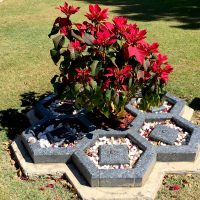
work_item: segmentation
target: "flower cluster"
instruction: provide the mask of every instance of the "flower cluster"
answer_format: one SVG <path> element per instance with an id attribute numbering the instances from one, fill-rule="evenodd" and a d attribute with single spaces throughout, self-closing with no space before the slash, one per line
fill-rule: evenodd
<path id="1" fill-rule="evenodd" d="M 149 109 L 153 106 L 157 106 L 161 101 L 165 93 L 165 88 L 169 75 L 173 69 L 167 61 L 167 57 L 159 53 L 158 48 L 158 43 L 149 44 L 145 39 L 147 32 L 146 30 L 140 30 L 136 24 L 129 24 L 126 17 L 119 16 L 113 18 L 112 23 L 107 21 L 108 17 L 108 9 L 101 9 L 98 4 L 93 5 L 89 5 L 89 10 L 85 15 L 88 20 L 81 23 L 73 23 L 69 17 L 79 11 L 79 7 L 76 8 L 65 3 L 64 5 L 56 8 L 66 15 L 64 18 L 58 17 L 55 21 L 49 37 L 56 35 L 53 39 L 54 47 L 51 51 L 51 56 L 55 64 L 59 64 L 60 74 L 53 77 L 52 82 L 56 92 L 60 93 L 64 99 L 73 99 L 77 108 L 84 107 L 90 111 L 97 109 L 107 117 L 113 116 L 118 117 L 122 116 L 124 111 L 124 107 L 131 98 L 135 97 L 139 90 L 142 96 L 141 107 L 145 110 Z"/>

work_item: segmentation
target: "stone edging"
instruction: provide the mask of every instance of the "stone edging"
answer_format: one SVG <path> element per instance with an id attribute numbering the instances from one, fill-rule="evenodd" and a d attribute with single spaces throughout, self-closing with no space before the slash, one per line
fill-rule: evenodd
<path id="1" fill-rule="evenodd" d="M 142 184 L 148 176 L 152 169 L 156 161 L 156 154 L 154 150 L 150 147 L 140 143 L 140 138 L 136 135 L 131 135 L 124 133 L 122 137 L 127 137 L 133 142 L 139 146 L 144 151 L 143 155 L 139 159 L 134 168 L 130 169 L 98 169 L 95 165 L 86 155 L 84 151 L 92 145 L 95 141 L 97 139 L 106 135 L 106 132 L 102 131 L 94 131 L 97 133 L 93 134 L 93 139 L 88 139 L 87 143 L 88 145 L 82 148 L 75 152 L 72 156 L 72 160 L 91 186 L 94 187 L 118 187 L 122 186 L 124 187 L 137 186 L 141 186 Z M 109 136 L 114 137 L 119 137 L 119 134 L 117 131 L 112 131 L 112 133 L 109 133 Z"/>
<path id="2" fill-rule="evenodd" d="M 156 162 L 156 163 L 147 179 L 145 184 L 141 187 L 90 187 L 85 180 L 80 174 L 78 170 L 71 164 L 57 163 L 55 168 L 55 163 L 43 164 L 34 164 L 31 160 L 28 153 L 26 151 L 18 138 L 10 145 L 20 165 L 23 172 L 26 176 L 31 178 L 35 177 L 48 175 L 50 174 L 54 176 L 59 177 L 64 174 L 71 183 L 76 190 L 81 199 L 88 200 L 110 200 L 117 199 L 121 200 L 125 199 L 130 200 L 153 200 L 155 197 L 162 183 L 162 180 L 165 174 L 184 174 L 189 173 L 200 174 L 200 168 L 199 170 L 200 162 L 200 155 L 196 158 L 195 162 Z"/>
<path id="3" fill-rule="evenodd" d="M 35 163 L 65 163 L 68 161 L 75 150 L 84 145 L 84 141 L 83 139 L 77 144 L 75 148 L 68 147 L 66 148 L 55 148 L 51 147 L 47 148 L 41 148 L 38 141 L 32 144 L 28 142 L 30 137 L 34 137 L 36 136 L 32 134 L 34 133 L 37 134 L 42 128 L 51 124 L 55 122 L 70 122 L 71 120 L 75 120 L 82 124 L 89 130 L 91 129 L 91 125 L 89 122 L 88 125 L 86 120 L 84 117 L 78 118 L 80 117 L 72 118 L 65 116 L 61 116 L 63 117 L 53 118 L 44 118 L 38 122 L 36 123 L 31 127 L 22 132 L 21 137 L 22 141 L 24 144 L 30 155 Z"/>
<path id="4" fill-rule="evenodd" d="M 94 130 L 94 126 L 86 119 L 84 113 L 80 113 L 76 115 L 65 115 L 67 114 L 55 115 L 43 106 L 58 97 L 54 94 L 44 99 L 36 105 L 36 112 L 43 118 L 38 122 L 33 124 L 33 126 L 22 133 L 21 139 L 35 163 L 64 163 L 72 159 L 73 162 L 88 182 L 93 187 L 125 187 L 136 186 L 134 187 L 142 186 L 150 174 L 153 167 L 157 161 L 167 162 L 176 161 L 194 161 L 199 153 L 200 135 L 200 128 L 180 116 L 184 112 L 185 102 L 169 94 L 166 95 L 166 99 L 174 105 L 170 112 L 171 113 L 163 113 L 159 114 L 153 113 L 143 113 L 136 109 L 129 103 L 126 107 L 127 110 L 132 113 L 135 117 L 134 121 L 130 125 L 128 129 L 122 131 L 118 130 L 108 129 L 107 131 L 103 130 Z M 102 136 L 119 138 L 120 137 L 127 137 L 134 144 L 144 151 L 143 153 L 133 168 L 127 169 L 100 169 L 89 159 L 85 153 L 85 150 L 93 145 L 98 138 Z M 59 121 L 71 122 L 69 120 L 76 120 L 88 129 L 90 133 L 85 137 L 73 148 L 51 148 L 53 147 L 45 148 L 41 148 L 37 142 L 33 144 L 28 143 L 28 138 L 34 135 L 29 131 L 31 130 L 36 132 L 48 124 Z M 171 145 L 167 146 L 155 146 L 140 135 L 138 131 L 145 122 L 158 121 L 163 121 L 166 120 L 173 120 L 177 125 L 190 132 L 191 136 L 188 145 L 176 146 Z"/>

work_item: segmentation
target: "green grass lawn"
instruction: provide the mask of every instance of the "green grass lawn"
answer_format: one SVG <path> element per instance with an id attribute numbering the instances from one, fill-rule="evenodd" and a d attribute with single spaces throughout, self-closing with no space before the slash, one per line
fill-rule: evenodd
<path id="1" fill-rule="evenodd" d="M 35 181 L 23 181 L 16 177 L 16 170 L 14 166 L 10 164 L 10 156 L 7 150 L 6 142 L 16 134 L 21 132 L 27 125 L 21 113 L 39 98 L 39 96 L 48 91 L 53 91 L 49 80 L 58 70 L 51 60 L 49 55 L 49 51 L 52 46 L 52 42 L 47 36 L 51 28 L 55 18 L 60 14 L 58 10 L 54 9 L 58 4 L 63 4 L 63 1 L 41 0 L 4 0 L 0 5 L 0 82 L 0 160 L 0 199 L 4 200 L 11 199 L 72 199 L 74 195 L 62 184 L 56 182 L 55 187 L 51 189 L 39 190 L 39 188 L 46 185 L 50 180 L 42 179 Z M 148 42 L 157 41 L 160 45 L 161 52 L 168 55 L 170 62 L 174 67 L 174 72 L 171 77 L 168 87 L 168 91 L 190 102 L 194 99 L 200 98 L 200 13 L 200 4 L 198 0 L 193 0 L 189 1 L 185 0 L 134 0 L 136 1 L 128 0 L 123 1 L 117 0 L 99 1 L 103 7 L 109 7 L 111 16 L 122 15 L 127 16 L 131 22 L 137 22 L 140 28 L 147 29 Z M 81 7 L 80 15 L 74 16 L 74 20 L 81 21 L 90 3 L 96 1 L 74 1 L 70 0 L 69 3 Z M 197 101 L 194 107 L 200 111 L 200 106 Z M 161 192 L 158 197 L 162 200 L 162 195 L 166 195 Z M 195 179 L 195 182 L 199 179 Z"/>

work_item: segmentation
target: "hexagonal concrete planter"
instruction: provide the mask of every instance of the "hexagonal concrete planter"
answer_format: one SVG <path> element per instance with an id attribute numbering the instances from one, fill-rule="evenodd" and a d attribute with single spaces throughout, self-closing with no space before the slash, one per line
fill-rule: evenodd
<path id="1" fill-rule="evenodd" d="M 167 112 L 162 112 L 162 107 L 150 113 L 142 112 L 134 107 L 131 102 L 126 105 L 126 110 L 131 113 L 135 118 L 127 129 L 115 129 L 109 128 L 106 130 L 97 129 L 86 117 L 87 116 L 84 110 L 76 114 L 62 112 L 62 108 L 60 113 L 49 107 L 58 97 L 54 93 L 38 103 L 35 108 L 36 113 L 42 118 L 39 122 L 23 132 L 21 138 L 34 163 L 65 163 L 70 160 L 80 172 L 91 187 L 137 187 L 142 186 L 147 179 L 156 161 L 168 162 L 173 161 L 194 161 L 199 152 L 200 136 L 200 128 L 183 118 L 179 116 L 185 105 L 184 101 L 176 97 L 169 94 L 165 96 L 166 101 L 171 105 Z M 56 126 L 57 136 L 66 128 L 64 123 L 74 123 L 84 127 L 86 134 L 73 145 L 71 147 L 67 146 L 63 147 L 50 147 L 42 148 L 38 140 L 38 136 L 40 132 L 50 125 L 59 123 L 62 122 L 61 127 Z M 52 136 L 54 132 L 49 131 L 48 137 Z M 32 141 L 35 136 L 37 141 Z"/>
<path id="2" fill-rule="evenodd" d="M 165 101 L 169 102 L 172 106 L 172 108 L 170 108 L 169 112 L 165 113 L 159 113 L 155 112 L 158 110 L 162 111 L 162 106 L 159 108 L 155 108 L 155 110 L 149 113 L 145 112 L 143 112 L 132 106 L 133 99 L 127 104 L 125 108 L 130 112 L 132 112 L 135 116 L 144 115 L 146 119 L 147 118 L 151 118 L 150 119 L 159 114 L 160 115 L 165 117 L 168 116 L 175 115 L 179 115 L 183 109 L 186 104 L 186 102 L 174 96 L 169 93 L 168 92 L 165 96 Z M 52 109 L 50 105 L 55 101 L 58 100 L 58 95 L 54 93 L 46 97 L 40 101 L 35 105 L 35 112 L 39 117 L 44 118 L 44 117 L 48 118 L 62 116 L 70 116 L 73 114 L 69 113 L 65 113 L 60 110 L 57 111 L 55 110 L 59 108 Z M 87 112 L 83 109 L 79 111 L 78 110 L 77 115 L 85 115 L 86 113 Z"/>
<path id="3" fill-rule="evenodd" d="M 137 187 L 142 185 L 148 177 L 156 161 L 156 153 L 153 149 L 149 144 L 145 142 L 141 142 L 141 137 L 138 135 L 131 135 L 125 131 L 121 132 L 113 130 L 108 132 L 101 130 L 93 131 L 93 139 L 87 139 L 87 145 L 83 147 L 77 151 L 72 155 L 72 159 L 74 163 L 90 185 L 90 186 L 95 187 L 129 187 L 133 186 Z M 117 169 L 112 167 L 121 166 L 120 162 L 124 163 L 123 160 L 128 160 L 125 159 L 127 152 L 123 152 L 122 150 L 126 146 L 119 145 L 115 145 L 113 144 L 111 145 L 106 144 L 100 145 L 101 152 L 103 148 L 104 152 L 108 151 L 108 157 L 109 157 L 109 154 L 112 154 L 110 150 L 114 148 L 114 152 L 118 152 L 118 160 L 118 165 L 111 165 L 116 161 L 115 158 L 109 158 L 104 158 L 106 165 L 101 166 L 109 169 L 102 168 L 97 165 L 85 152 L 94 145 L 99 139 L 104 137 L 109 138 L 111 137 L 116 138 L 128 138 L 132 144 L 137 146 L 137 148 L 143 151 L 142 155 L 138 159 L 136 163 L 128 168 L 119 168 Z M 99 154 L 102 154 L 100 151 Z M 111 168 L 107 167 L 112 166 Z"/>
<path id="4" fill-rule="evenodd" d="M 143 136 L 143 140 L 145 140 L 154 148 L 157 153 L 157 160 L 162 162 L 177 161 L 194 161 L 196 157 L 199 152 L 200 132 L 200 128 L 183 118 L 179 116 L 161 115 L 154 115 L 150 118 L 149 116 L 145 118 L 138 123 L 132 125 L 134 126 L 129 130 L 133 132 L 129 134 L 135 135 L 136 134 Z M 174 138 L 173 133 L 175 136 Z"/>
<path id="5" fill-rule="evenodd" d="M 50 109 L 48 109 L 48 106 L 54 101 L 58 98 L 56 94 L 54 93 L 52 94 L 47 96 L 41 100 L 36 104 L 34 108 L 36 115 L 40 117 L 41 118 L 47 117 L 48 118 L 54 116 L 54 115 Z"/>
<path id="6" fill-rule="evenodd" d="M 29 153 L 35 164 L 36 163 L 66 163 L 70 158 L 73 152 L 81 146 L 84 146 L 84 138 L 76 142 L 78 143 L 71 147 L 41 147 L 41 145 L 38 139 L 38 136 L 40 132 L 45 130 L 45 129 L 51 125 L 56 124 L 63 123 L 73 123 L 77 124 L 81 126 L 85 132 L 86 138 L 88 137 L 87 131 L 88 132 L 95 129 L 94 128 L 90 123 L 88 125 L 87 122 L 89 120 L 84 121 L 84 117 L 69 117 L 65 116 L 65 117 L 50 118 L 48 119 L 44 118 L 38 123 L 27 129 L 21 134 L 21 137 L 22 141 Z"/>
<path id="7" fill-rule="evenodd" d="M 77 148 L 54 148 L 50 147 L 46 148 L 41 148 L 38 142 L 38 141 L 32 144 L 31 145 L 30 138 L 34 136 L 33 133 L 37 134 L 43 129 L 51 124 L 56 123 L 58 123 L 58 121 L 68 121 L 68 122 L 76 120 L 80 124 L 87 129 L 87 132 L 93 131 L 96 127 L 85 117 L 85 113 L 81 112 L 75 115 L 61 114 L 56 114 L 51 112 L 46 106 L 57 98 L 57 95 L 53 94 L 45 98 L 37 104 L 36 109 L 36 110 L 41 117 L 44 117 L 39 121 L 40 122 L 35 124 L 31 127 L 23 132 L 21 137 L 23 142 L 25 146 L 32 158 L 35 163 L 61 163 L 66 162 L 71 156 L 74 151 L 81 145 L 77 144 Z M 135 113 L 131 111 L 132 113 L 135 117 L 134 122 L 135 120 L 136 124 L 140 117 L 135 114 Z"/>
<path id="8" fill-rule="evenodd" d="M 53 93 L 54 94 L 49 95 L 40 101 L 35 105 L 35 112 L 38 117 L 43 118 L 47 118 L 65 116 L 72 116 L 70 117 L 77 115 L 83 115 L 85 114 L 85 110 L 84 109 L 78 110 L 76 114 L 73 114 L 73 109 L 72 102 L 68 102 L 69 104 L 69 106 L 67 107 L 65 107 L 65 102 L 64 102 L 61 104 L 59 100 L 59 98 L 57 94 Z M 67 111 L 64 111 L 65 110 Z"/>
<path id="9" fill-rule="evenodd" d="M 172 107 L 171 107 L 169 111 L 165 113 L 166 112 L 162 112 L 162 111 L 166 108 L 162 106 L 158 108 L 153 109 L 152 112 L 143 112 L 133 106 L 132 104 L 135 100 L 136 99 L 132 99 L 126 106 L 127 109 L 131 110 L 135 113 L 139 115 L 141 115 L 140 114 L 145 116 L 145 118 L 150 118 L 150 119 L 157 115 L 165 116 L 178 115 L 180 114 L 186 104 L 186 102 L 174 96 L 169 93 L 167 93 L 164 98 L 166 102 L 170 103 Z M 161 110 L 161 113 L 160 112 Z"/>

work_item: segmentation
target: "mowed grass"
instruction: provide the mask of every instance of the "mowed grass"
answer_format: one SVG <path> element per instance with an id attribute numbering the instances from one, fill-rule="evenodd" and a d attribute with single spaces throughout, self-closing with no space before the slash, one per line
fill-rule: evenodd
<path id="1" fill-rule="evenodd" d="M 200 191 L 199 193 L 200 187 L 199 180 L 200 176 L 198 175 L 191 174 L 187 174 L 185 175 L 166 175 L 163 181 L 161 188 L 161 190 L 159 191 L 155 200 L 179 200 L 199 200 Z M 177 190 L 175 189 L 176 187 L 177 189 Z"/>
<path id="2" fill-rule="evenodd" d="M 4 200 L 11 199 L 71 199 L 75 198 L 73 194 L 65 185 L 56 182 L 54 188 L 47 188 L 44 190 L 39 190 L 42 186 L 46 186 L 52 180 L 46 179 L 39 179 L 36 181 L 23 181 L 17 178 L 17 172 L 14 166 L 10 162 L 10 155 L 7 144 L 8 140 L 14 136 L 13 134 L 20 133 L 24 126 L 21 112 L 27 107 L 27 100 L 29 104 L 35 100 L 35 96 L 39 96 L 47 91 L 52 91 L 50 79 L 58 70 L 51 60 L 49 55 L 49 51 L 52 46 L 52 42 L 47 36 L 56 17 L 60 15 L 59 11 L 53 9 L 59 4 L 63 4 L 63 1 L 43 0 L 4 0 L 0 5 L 0 92 L 0 160 L 0 199 Z M 132 0 L 121 1 L 117 0 L 113 1 L 99 1 L 103 7 L 109 7 L 111 16 L 124 15 L 128 17 L 131 22 L 137 22 L 140 28 L 148 31 L 147 37 L 150 42 L 157 41 L 160 45 L 161 52 L 168 55 L 170 63 L 174 66 L 174 72 L 171 77 L 167 90 L 178 96 L 187 99 L 189 103 L 195 98 L 200 98 L 200 32 L 198 29 L 199 15 L 195 14 L 199 8 L 199 2 L 192 0 L 189 5 L 183 0 L 176 0 L 172 3 L 168 0 L 162 1 L 144 0 L 130 1 Z M 81 22 L 88 7 L 88 3 L 96 1 L 69 1 L 69 3 L 81 7 L 81 13 L 72 17 L 77 22 Z M 159 199 L 165 198 L 169 193 L 166 191 L 159 193 Z M 197 177 L 193 183 L 200 185 Z M 173 12 L 173 10 L 184 10 L 181 12 Z M 198 192 L 191 189 L 193 193 Z"/>

